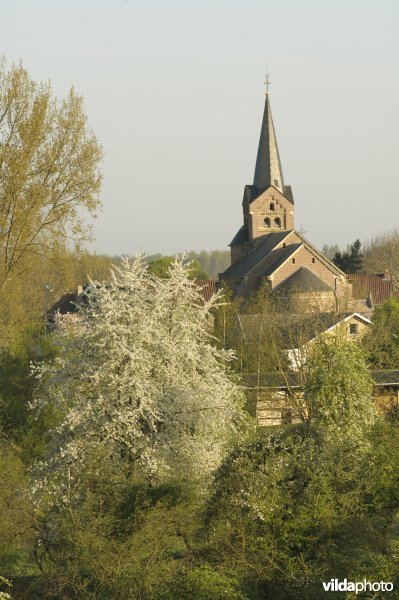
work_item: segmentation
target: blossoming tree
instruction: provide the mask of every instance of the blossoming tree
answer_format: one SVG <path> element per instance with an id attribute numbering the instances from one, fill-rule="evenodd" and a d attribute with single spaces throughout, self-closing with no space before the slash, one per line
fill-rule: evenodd
<path id="1" fill-rule="evenodd" d="M 74 326 L 59 326 L 54 335 L 60 350 L 55 361 L 35 368 L 39 383 L 34 406 L 37 412 L 49 409 L 57 416 L 58 423 L 50 433 L 49 453 L 42 466 L 43 473 L 64 482 L 67 473 L 70 482 L 78 477 L 88 456 L 98 454 L 127 459 L 149 477 L 158 480 L 177 473 L 181 476 L 204 482 L 220 462 L 229 439 L 244 424 L 243 395 L 228 367 L 233 355 L 213 345 L 210 327 L 211 309 L 219 300 L 218 296 L 204 303 L 196 286 L 188 278 L 185 266 L 177 259 L 171 267 L 169 279 L 157 278 L 147 270 L 143 257 L 114 268 L 109 285 L 103 286 L 92 282 L 87 302 L 80 309 Z"/>

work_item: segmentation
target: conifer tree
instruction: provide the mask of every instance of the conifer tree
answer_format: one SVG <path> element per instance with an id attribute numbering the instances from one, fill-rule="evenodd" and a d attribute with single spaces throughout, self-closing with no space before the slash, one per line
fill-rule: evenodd
<path id="1" fill-rule="evenodd" d="M 360 252 L 361 244 L 360 240 L 356 240 L 350 247 L 350 252 L 346 252 L 342 254 L 341 252 L 337 251 L 333 259 L 334 264 L 346 273 L 350 273 L 354 274 L 363 272 L 363 268 L 364 258 L 363 254 Z"/>

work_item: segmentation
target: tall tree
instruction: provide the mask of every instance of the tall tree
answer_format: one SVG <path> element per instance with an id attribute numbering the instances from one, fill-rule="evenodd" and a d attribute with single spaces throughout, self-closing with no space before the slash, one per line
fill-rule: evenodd
<path id="1" fill-rule="evenodd" d="M 312 349 L 310 358 L 305 366 L 306 376 L 304 395 L 309 421 L 315 420 L 317 425 L 330 429 L 337 435 L 341 430 L 346 437 L 351 431 L 355 437 L 360 437 L 360 432 L 365 431 L 375 420 L 375 406 L 372 397 L 372 380 L 366 365 L 364 354 L 360 348 L 351 342 L 344 341 L 341 337 L 325 336 L 317 341 Z"/>
<path id="2" fill-rule="evenodd" d="M 12 67 L 7 70 L 4 60 L 0 66 L 0 291 L 10 278 L 19 275 L 29 268 L 29 259 L 33 256 L 47 256 L 55 244 L 65 241 L 86 239 L 89 231 L 82 219 L 82 208 L 94 214 L 99 205 L 98 195 L 101 181 L 99 169 L 102 152 L 95 136 L 88 127 L 83 107 L 83 100 L 72 88 L 65 100 L 59 101 L 53 97 L 50 84 L 39 84 L 34 82 L 22 65 Z"/>
<path id="3" fill-rule="evenodd" d="M 395 229 L 390 232 L 376 236 L 367 243 L 365 247 L 365 268 L 368 273 L 381 273 L 388 270 L 392 277 L 396 288 L 399 288 L 399 230 Z"/>

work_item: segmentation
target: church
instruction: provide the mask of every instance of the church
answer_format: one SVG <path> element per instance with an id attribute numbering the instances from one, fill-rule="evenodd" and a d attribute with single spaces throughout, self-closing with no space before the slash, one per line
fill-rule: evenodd
<path id="1" fill-rule="evenodd" d="M 359 309 L 359 303 L 352 299 L 352 285 L 343 272 L 322 254 L 296 230 L 294 225 L 295 209 L 294 199 L 291 187 L 285 183 L 271 110 L 270 99 L 267 85 L 265 105 L 256 161 L 253 184 L 245 186 L 242 205 L 243 209 L 243 223 L 231 242 L 231 265 L 218 278 L 229 286 L 237 297 L 248 297 L 257 291 L 262 284 L 268 284 L 272 291 L 290 298 L 294 309 L 296 303 L 311 305 L 316 304 L 319 309 L 326 312 L 332 312 Z"/>

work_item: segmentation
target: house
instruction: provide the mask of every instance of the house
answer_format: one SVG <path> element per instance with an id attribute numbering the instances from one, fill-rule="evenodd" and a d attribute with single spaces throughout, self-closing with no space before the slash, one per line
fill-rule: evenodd
<path id="1" fill-rule="evenodd" d="M 290 372 L 288 373 L 274 373 L 242 375 L 242 382 L 247 398 L 247 407 L 250 413 L 256 417 L 257 422 L 260 427 L 273 426 L 301 421 L 305 413 L 303 402 L 303 381 L 299 372 Z M 380 412 L 385 413 L 399 406 L 399 370 L 374 370 L 370 373 L 374 383 L 374 396 L 377 408 Z"/>
<path id="2" fill-rule="evenodd" d="M 271 315 L 271 321 L 269 315 L 249 314 L 241 314 L 237 316 L 238 328 L 244 344 L 258 339 L 263 343 L 273 343 L 273 339 L 267 340 L 268 336 L 276 336 L 274 341 L 279 353 L 282 345 L 285 350 L 288 361 L 288 370 L 297 371 L 304 365 L 313 345 L 317 339 L 327 335 L 338 336 L 357 343 L 372 325 L 370 318 L 360 313 L 344 313 L 306 312 L 301 313 L 285 312 Z"/>

